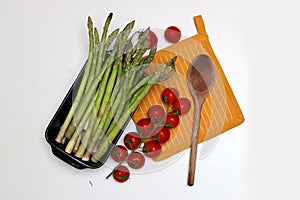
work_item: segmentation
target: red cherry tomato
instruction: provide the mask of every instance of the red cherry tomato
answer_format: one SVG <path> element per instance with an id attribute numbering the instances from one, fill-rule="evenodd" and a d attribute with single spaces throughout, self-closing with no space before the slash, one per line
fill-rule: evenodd
<path id="1" fill-rule="evenodd" d="M 148 111 L 148 115 L 150 119 L 154 122 L 159 122 L 163 120 L 165 116 L 166 113 L 164 108 L 160 105 L 153 105 L 155 106 L 151 106 Z"/>
<path id="2" fill-rule="evenodd" d="M 181 33 L 180 29 L 175 26 L 171 26 L 169 27 L 165 30 L 164 35 L 165 38 L 168 42 L 175 43 L 179 41 L 181 37 Z"/>
<path id="3" fill-rule="evenodd" d="M 168 128 L 175 128 L 179 123 L 179 116 L 176 114 L 172 113 L 168 113 L 167 118 L 166 116 L 166 121 L 165 126 Z"/>
<path id="4" fill-rule="evenodd" d="M 113 170 L 113 178 L 118 182 L 122 183 L 128 180 L 130 175 L 129 169 L 125 166 L 121 165 L 119 166 Z"/>
<path id="5" fill-rule="evenodd" d="M 173 106 L 175 114 L 176 113 L 182 115 L 187 114 L 191 107 L 191 103 L 189 99 L 185 98 L 179 98 L 178 100 L 174 102 Z"/>
<path id="6" fill-rule="evenodd" d="M 164 143 L 168 141 L 170 137 L 170 132 L 168 128 L 164 127 L 158 127 L 157 130 L 158 128 L 157 132 L 151 137 L 156 141 L 157 141 L 161 143 Z"/>
<path id="7" fill-rule="evenodd" d="M 150 158 L 154 158 L 158 156 L 159 156 L 159 155 L 161 151 L 161 146 L 159 142 L 155 141 L 149 141 L 145 143 L 143 147 L 143 151 L 144 155 Z"/>
<path id="8" fill-rule="evenodd" d="M 123 140 L 126 147 L 130 150 L 132 150 L 138 147 L 138 146 L 141 142 L 141 138 L 139 134 L 135 132 L 129 132 L 129 133 L 125 135 L 124 140 Z"/>
<path id="9" fill-rule="evenodd" d="M 169 105 L 174 103 L 178 98 L 179 96 L 179 92 L 174 88 L 167 88 L 162 92 L 162 96 L 161 97 L 163 102 Z"/>
<path id="10" fill-rule="evenodd" d="M 135 169 L 139 169 L 144 166 L 145 162 L 145 158 L 144 155 L 138 152 L 133 152 L 128 158 L 127 162 L 130 167 Z"/>
<path id="11" fill-rule="evenodd" d="M 140 120 L 139 120 L 136 125 L 137 130 L 139 134 L 140 134 L 142 138 L 146 138 L 150 136 L 149 135 L 153 128 L 153 124 L 152 124 L 150 119 L 148 118 L 144 118 Z"/>
<path id="12" fill-rule="evenodd" d="M 147 40 L 150 42 L 149 47 L 150 49 L 154 47 L 156 44 L 157 46 L 158 40 L 158 39 L 156 35 L 153 31 L 149 30 L 148 37 L 147 35 Z"/>
<path id="13" fill-rule="evenodd" d="M 118 145 L 114 147 L 111 153 L 111 157 L 114 161 L 119 162 L 125 159 L 128 155 L 127 149 L 123 146 L 122 145 Z"/>

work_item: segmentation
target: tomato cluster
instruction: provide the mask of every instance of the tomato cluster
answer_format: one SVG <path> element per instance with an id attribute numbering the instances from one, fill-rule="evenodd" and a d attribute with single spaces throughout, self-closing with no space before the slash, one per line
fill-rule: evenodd
<path id="1" fill-rule="evenodd" d="M 148 110 L 148 116 L 139 120 L 136 124 L 136 128 L 137 132 L 128 132 L 123 139 L 124 145 L 116 145 L 112 151 L 111 158 L 119 164 L 109 176 L 113 175 L 114 179 L 119 182 L 124 182 L 129 179 L 130 174 L 129 169 L 123 165 L 123 162 L 127 162 L 128 166 L 134 169 L 139 169 L 143 167 L 145 163 L 145 156 L 151 158 L 155 158 L 159 156 L 161 152 L 161 144 L 167 142 L 170 137 L 170 129 L 177 127 L 179 123 L 179 115 L 184 115 L 190 110 L 191 102 L 186 98 L 179 98 L 179 92 L 174 88 L 165 88 L 161 95 L 161 99 L 166 106 L 166 110 L 162 105 L 153 105 Z"/>
<path id="2" fill-rule="evenodd" d="M 145 163 L 145 157 L 142 153 L 135 151 L 135 148 L 141 144 L 141 140 L 139 136 L 134 132 L 130 132 L 132 133 L 128 133 L 124 139 L 124 142 L 125 146 L 121 145 L 116 145 L 112 151 L 111 154 L 111 158 L 115 161 L 119 163 L 112 172 L 107 177 L 107 178 L 111 175 L 113 175 L 113 178 L 118 182 L 122 183 L 128 180 L 130 175 L 130 172 L 128 168 L 124 164 L 123 166 L 123 162 L 127 162 L 128 166 L 134 169 L 139 169 L 143 167 Z M 129 154 L 127 148 L 132 151 Z M 126 143 L 126 139 L 127 141 L 129 143 Z"/>
<path id="3" fill-rule="evenodd" d="M 179 92 L 174 88 L 167 88 L 162 92 L 162 96 L 161 97 L 163 102 L 169 107 L 171 106 L 172 108 L 171 112 L 168 114 L 182 115 L 187 114 L 191 107 L 191 103 L 189 99 L 187 98 L 180 98 L 179 96 Z"/>

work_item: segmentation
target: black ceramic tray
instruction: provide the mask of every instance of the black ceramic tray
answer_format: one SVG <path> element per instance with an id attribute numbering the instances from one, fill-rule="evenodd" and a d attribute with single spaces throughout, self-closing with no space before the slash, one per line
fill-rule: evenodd
<path id="1" fill-rule="evenodd" d="M 108 158 L 115 143 L 116 144 L 131 118 L 128 118 L 127 122 L 123 126 L 118 135 L 110 146 L 106 152 L 97 163 L 89 161 L 83 161 L 79 158 L 78 158 L 73 154 L 69 154 L 64 151 L 66 145 L 63 145 L 55 141 L 55 139 L 60 129 L 60 128 L 64 121 L 72 104 L 73 99 L 76 95 L 79 86 L 84 72 L 84 66 L 83 68 L 72 85 L 64 99 L 53 117 L 48 126 L 45 132 L 45 137 L 48 143 L 50 144 L 53 154 L 65 162 L 78 169 L 83 169 L 88 168 L 95 169 L 101 167 L 105 162 Z"/>

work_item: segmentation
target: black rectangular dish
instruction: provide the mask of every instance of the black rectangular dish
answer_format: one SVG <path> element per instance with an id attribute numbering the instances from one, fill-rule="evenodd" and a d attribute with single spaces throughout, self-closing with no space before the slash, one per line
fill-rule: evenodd
<path id="1" fill-rule="evenodd" d="M 55 141 L 55 139 L 72 105 L 73 97 L 75 97 L 84 73 L 84 66 L 66 95 L 58 109 L 49 124 L 45 132 L 46 141 L 50 144 L 52 151 L 54 155 L 70 165 L 78 169 L 83 169 L 88 168 L 95 169 L 101 167 L 105 163 L 109 156 L 113 147 L 118 141 L 123 132 L 131 118 L 129 117 L 116 137 L 113 142 L 109 147 L 106 152 L 97 163 L 90 161 L 84 161 L 77 157 L 73 154 L 74 153 L 70 154 L 64 151 L 66 145 L 61 144 Z"/>

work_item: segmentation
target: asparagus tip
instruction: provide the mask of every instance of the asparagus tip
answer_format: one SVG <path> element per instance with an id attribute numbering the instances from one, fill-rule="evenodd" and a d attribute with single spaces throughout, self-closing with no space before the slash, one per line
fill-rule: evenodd
<path id="1" fill-rule="evenodd" d="M 178 56 L 177 55 L 173 57 L 175 58 L 173 58 L 175 63 L 175 61 L 176 61 Z"/>
<path id="2" fill-rule="evenodd" d="M 125 26 L 123 30 L 124 32 L 127 31 L 128 35 L 130 33 L 133 28 L 135 24 L 135 20 L 132 21 Z"/>
<path id="3" fill-rule="evenodd" d="M 143 31 L 140 32 L 139 39 L 142 41 L 144 41 L 147 37 L 149 33 L 150 29 L 150 27 L 147 28 Z"/>
<path id="4" fill-rule="evenodd" d="M 175 69 L 175 63 L 177 59 L 177 55 L 173 57 L 171 61 L 171 68 L 174 69 Z"/>
<path id="5" fill-rule="evenodd" d="M 88 21 L 87 25 L 90 30 L 93 26 L 92 18 L 89 16 L 88 17 Z"/>
<path id="6" fill-rule="evenodd" d="M 94 29 L 94 35 L 96 43 L 97 44 L 99 44 L 99 33 L 96 27 Z"/>

